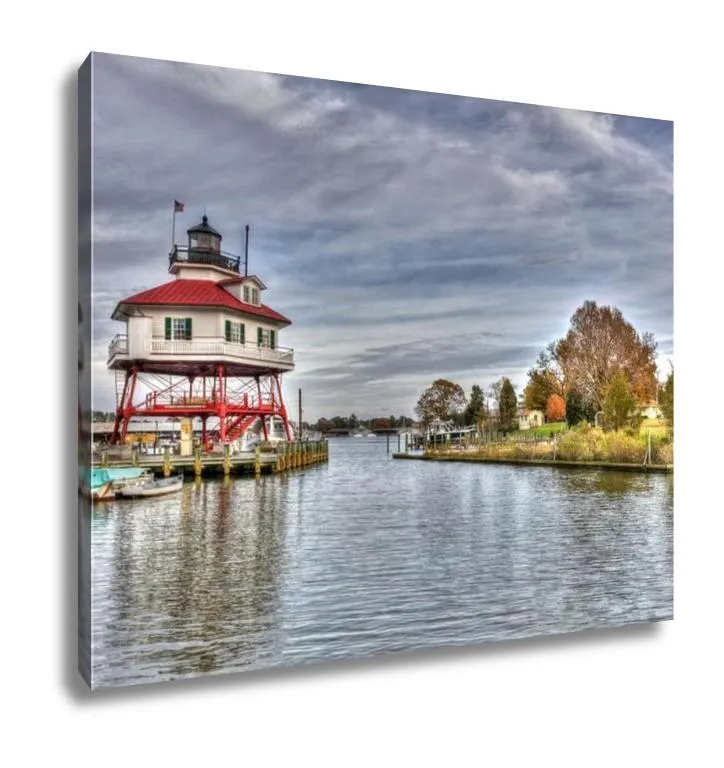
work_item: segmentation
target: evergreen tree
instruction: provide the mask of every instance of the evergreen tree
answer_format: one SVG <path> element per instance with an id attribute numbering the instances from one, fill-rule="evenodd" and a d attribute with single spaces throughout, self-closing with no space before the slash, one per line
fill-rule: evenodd
<path id="1" fill-rule="evenodd" d="M 501 427 L 508 430 L 513 429 L 517 413 L 517 399 L 514 387 L 507 377 L 503 377 L 501 381 L 500 398 L 500 419 Z"/>
<path id="2" fill-rule="evenodd" d="M 663 386 L 660 388 L 659 397 L 659 405 L 665 420 L 673 429 L 674 421 L 674 372 L 672 370 Z"/>
<path id="3" fill-rule="evenodd" d="M 465 425 L 475 425 L 484 419 L 484 414 L 485 402 L 482 388 L 476 384 L 472 386 L 469 401 L 464 413 L 465 418 L 464 421 Z"/>
<path id="4" fill-rule="evenodd" d="M 573 388 L 566 394 L 565 401 L 565 411 L 567 424 L 571 427 L 581 422 L 588 422 L 593 423 L 595 420 L 595 409 L 593 405 L 585 402 L 583 397 L 577 389 Z"/>

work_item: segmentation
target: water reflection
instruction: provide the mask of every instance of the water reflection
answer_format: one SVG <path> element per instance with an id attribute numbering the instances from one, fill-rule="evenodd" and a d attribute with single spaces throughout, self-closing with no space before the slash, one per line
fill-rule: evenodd
<path id="1" fill-rule="evenodd" d="M 594 492 L 613 494 L 650 493 L 660 486 L 662 482 L 662 476 L 626 471 L 563 469 L 550 469 L 560 474 L 562 487 L 571 492 L 588 494 Z M 664 483 L 671 480 L 671 476 L 664 476 Z"/>
<path id="2" fill-rule="evenodd" d="M 181 496 L 111 503 L 96 508 L 92 523 L 94 680 L 100 685 L 175 678 L 197 674 L 350 657 L 443 644 L 459 644 L 670 617 L 672 609 L 672 484 L 670 476 L 390 461 L 383 444 L 347 440 L 332 446 L 330 463 L 289 475 L 188 482 Z"/>

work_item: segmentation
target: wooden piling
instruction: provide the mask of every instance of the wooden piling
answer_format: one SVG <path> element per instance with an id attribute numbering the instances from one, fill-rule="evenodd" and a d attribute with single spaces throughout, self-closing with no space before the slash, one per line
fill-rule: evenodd
<path id="1" fill-rule="evenodd" d="M 170 451 L 167 446 L 164 451 L 163 471 L 164 477 L 168 478 L 171 474 L 172 465 Z"/>
<path id="2" fill-rule="evenodd" d="M 201 452 L 202 450 L 200 446 L 197 446 L 195 452 L 194 469 L 195 477 L 199 478 L 202 474 L 202 461 Z"/>
<path id="3" fill-rule="evenodd" d="M 230 475 L 231 469 L 231 450 L 229 445 L 225 443 L 224 448 L 224 452 L 223 471 L 226 476 Z"/>
<path id="4" fill-rule="evenodd" d="M 261 449 L 260 445 L 257 445 L 255 449 L 255 460 L 254 469 L 255 475 L 258 479 L 261 473 L 261 463 L 260 459 Z"/>

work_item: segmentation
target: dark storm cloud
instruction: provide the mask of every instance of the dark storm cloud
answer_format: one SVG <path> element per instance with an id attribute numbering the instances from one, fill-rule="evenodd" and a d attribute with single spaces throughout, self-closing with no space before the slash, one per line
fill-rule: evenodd
<path id="1" fill-rule="evenodd" d="M 395 411 L 411 412 L 418 392 L 439 374 L 454 377 L 467 388 L 507 374 L 520 386 L 539 348 L 565 331 L 571 312 L 587 298 L 617 305 L 639 329 L 654 332 L 670 358 L 672 331 L 672 130 L 666 122 L 123 57 L 95 56 L 94 88 L 94 326 L 97 371 L 103 370 L 107 340 L 120 328 L 108 318 L 118 298 L 168 280 L 166 255 L 171 241 L 171 205 L 174 197 L 187 203 L 187 212 L 177 217 L 177 241 L 205 209 L 228 249 L 241 252 L 244 223 L 252 224 L 250 267 L 270 286 L 266 300 L 295 321 L 281 340 L 296 349 L 297 371 L 286 378 L 290 387 L 303 386 L 310 418 L 334 411 L 373 411 L 382 400 Z M 98 398 L 111 398 L 112 377 L 107 375 Z"/>

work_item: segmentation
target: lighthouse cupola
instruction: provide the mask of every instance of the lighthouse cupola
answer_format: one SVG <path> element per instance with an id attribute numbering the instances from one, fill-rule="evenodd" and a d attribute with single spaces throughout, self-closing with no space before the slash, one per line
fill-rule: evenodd
<path id="1" fill-rule="evenodd" d="M 204 213 L 201 223 L 187 230 L 189 252 L 197 251 L 202 252 L 221 253 L 221 245 L 222 235 L 208 224 L 208 218 Z"/>
<path id="2" fill-rule="evenodd" d="M 178 278 L 205 279 L 220 280 L 239 276 L 240 257 L 221 250 L 222 234 L 209 224 L 208 216 L 204 214 L 200 223 L 187 230 L 188 242 L 186 246 L 174 245 L 169 258 L 169 271 Z"/>

